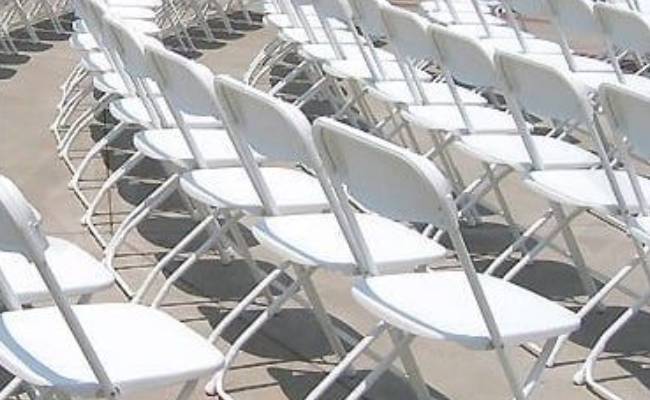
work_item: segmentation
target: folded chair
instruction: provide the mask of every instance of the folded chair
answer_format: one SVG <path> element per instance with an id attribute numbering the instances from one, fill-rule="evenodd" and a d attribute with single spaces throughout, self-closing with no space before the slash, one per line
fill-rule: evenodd
<path id="1" fill-rule="evenodd" d="M 217 370 L 223 365 L 223 356 L 198 334 L 162 312 L 139 306 L 124 304 L 92 304 L 71 306 L 62 290 L 60 281 L 50 266 L 47 253 L 51 244 L 39 227 L 40 218 L 14 185 L 5 179 L 0 179 L 0 222 L 4 229 L 11 229 L 14 240 L 13 251 L 19 253 L 33 263 L 56 306 L 3 312 L 0 316 L 0 365 L 16 377 L 32 387 L 40 395 L 58 397 L 115 398 L 122 395 L 127 396 L 176 385 L 183 384 L 178 399 L 185 399 L 189 397 L 200 378 Z M 6 290 L 6 281 L 1 274 L 0 281 Z M 15 389 L 11 387 L 2 394 L 8 395 Z"/>
<path id="2" fill-rule="evenodd" d="M 387 333 L 393 341 L 393 347 L 370 373 L 364 377 L 346 398 L 358 399 L 379 379 L 396 358 L 401 357 L 419 399 L 430 398 L 420 376 L 416 372 L 416 361 L 408 350 L 415 337 L 453 342 L 474 350 L 494 350 L 515 399 L 527 399 L 540 378 L 546 360 L 558 336 L 575 331 L 581 322 L 575 314 L 534 293 L 505 281 L 477 273 L 461 234 L 450 185 L 436 167 L 427 159 L 350 127 L 328 119 L 319 119 L 314 126 L 315 141 L 336 195 L 332 200 L 334 213 L 362 276 L 354 284 L 352 291 L 355 300 L 381 321 L 310 394 L 307 399 L 317 399 L 372 343 Z M 373 217 L 391 224 L 393 220 L 432 224 L 447 233 L 462 270 L 379 275 L 384 267 L 382 260 L 398 258 L 402 249 L 409 241 L 382 240 L 363 229 L 361 215 L 356 214 L 349 202 L 350 196 L 376 215 Z M 529 341 L 544 341 L 543 352 L 525 378 L 510 362 L 505 350 Z M 395 187 L 401 188 L 399 197 L 388 193 Z M 295 241 L 282 243 L 290 250 L 295 246 Z"/>

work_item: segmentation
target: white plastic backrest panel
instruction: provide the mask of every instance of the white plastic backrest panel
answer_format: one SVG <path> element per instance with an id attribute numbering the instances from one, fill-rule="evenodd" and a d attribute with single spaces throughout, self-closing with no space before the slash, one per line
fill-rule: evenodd
<path id="1" fill-rule="evenodd" d="M 392 5 L 388 5 L 381 8 L 381 13 L 392 47 L 403 56 L 415 60 L 433 60 L 437 62 L 436 51 L 435 46 L 428 32 L 429 22 L 421 16 L 413 12 Z"/>
<path id="2" fill-rule="evenodd" d="M 125 67 L 132 76 L 136 77 L 145 78 L 150 75 L 145 62 L 144 49 L 144 43 L 145 37 L 140 33 L 130 30 L 118 19 L 112 16 L 105 17 L 105 29 L 108 35 L 112 35 L 116 49 Z"/>
<path id="3" fill-rule="evenodd" d="M 0 175 L 0 249 L 20 253 L 30 260 L 35 261 L 44 259 L 44 252 L 48 246 L 48 242 L 40 227 L 40 215 L 35 212 L 33 208 L 13 182 L 4 176 Z"/>
<path id="4" fill-rule="evenodd" d="M 451 187 L 445 178 L 430 160 L 352 127 L 328 118 L 319 118 L 314 125 L 314 138 L 326 168 L 333 177 L 344 185 L 352 197 L 370 210 L 388 218 L 401 221 L 430 223 L 442 228 L 449 228 L 457 224 L 456 212 L 451 195 Z"/>
<path id="5" fill-rule="evenodd" d="M 629 86 L 617 84 L 602 84 L 599 89 L 600 97 L 606 115 L 613 129 L 627 138 L 632 147 L 632 152 L 646 159 L 650 159 L 650 96 L 643 94 Z"/>
<path id="6" fill-rule="evenodd" d="M 362 27 L 368 34 L 374 37 L 386 37 L 386 32 L 383 20 L 381 14 L 381 8 L 384 7 L 389 6 L 388 0 L 349 0 L 350 4 L 357 19 L 359 20 Z"/>
<path id="7" fill-rule="evenodd" d="M 103 39 L 102 34 L 102 22 L 101 20 L 106 12 L 106 5 L 95 0 L 80 0 L 79 3 L 81 12 L 86 26 L 93 37 L 99 43 L 101 43 Z"/>
<path id="8" fill-rule="evenodd" d="M 282 162 L 300 162 L 310 166 L 312 160 L 304 143 L 311 143 L 311 125 L 305 115 L 297 108 L 281 100 L 228 76 L 220 75 L 215 78 L 215 88 L 218 102 L 230 129 L 257 152 L 264 155 L 272 160 Z"/>
<path id="9" fill-rule="evenodd" d="M 530 18 L 538 18 L 540 19 L 548 17 L 548 9 L 545 7 L 547 6 L 545 0 L 506 0 L 510 5 L 514 11 L 523 16 Z"/>
<path id="10" fill-rule="evenodd" d="M 442 64 L 450 71 L 454 78 L 458 80 L 473 86 L 484 87 L 495 87 L 497 82 L 495 68 L 493 60 L 493 49 L 487 47 L 474 38 L 452 30 L 440 25 L 431 24 L 429 27 L 430 34 L 438 49 Z"/>
<path id="11" fill-rule="evenodd" d="M 542 118 L 551 118 L 563 121 L 572 120 L 578 122 L 585 122 L 589 121 L 591 113 L 588 97 L 588 88 L 570 76 L 568 72 L 531 60 L 521 55 L 503 52 L 497 50 L 495 54 L 495 62 L 497 70 L 507 89 L 527 112 Z"/>
<path id="12" fill-rule="evenodd" d="M 543 0 L 549 2 L 549 5 L 554 12 L 562 30 L 569 35 L 574 35 L 579 38 L 590 38 L 594 36 L 602 36 L 600 29 L 596 23 L 593 14 L 593 4 L 592 0 Z"/>
<path id="13" fill-rule="evenodd" d="M 324 18 L 332 18 L 337 19 L 342 21 L 346 21 L 350 18 L 352 18 L 352 10 L 350 6 L 347 2 L 347 0 L 313 0 L 313 4 L 317 14 Z"/>
<path id="14" fill-rule="evenodd" d="M 650 54 L 650 25 L 648 20 L 641 13 L 629 10 L 620 5 L 617 6 L 604 3 L 597 3 L 594 7 L 594 15 L 613 45 L 621 50 L 626 49 L 633 50 L 643 55 Z"/>
<path id="15" fill-rule="evenodd" d="M 145 43 L 145 59 L 148 70 L 163 91 L 167 100 L 173 108 L 182 113 L 205 116 L 215 116 L 217 110 L 212 93 L 214 75 L 207 67 L 164 48 L 161 43 L 153 39 L 147 39 Z"/>

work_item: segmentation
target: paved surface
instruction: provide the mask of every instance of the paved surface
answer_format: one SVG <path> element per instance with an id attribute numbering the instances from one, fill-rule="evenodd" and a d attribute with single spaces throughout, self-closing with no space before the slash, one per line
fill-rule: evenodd
<path id="1" fill-rule="evenodd" d="M 59 87 L 77 60 L 63 39 L 49 35 L 43 46 L 26 46 L 20 57 L 0 57 L 0 172 L 14 179 L 44 216 L 48 233 L 73 240 L 99 257 L 102 251 L 78 222 L 84 208 L 66 186 L 70 173 L 55 154 L 55 142 L 48 130 L 59 98 Z M 291 306 L 278 315 L 246 348 L 226 380 L 229 392 L 238 399 L 302 399 L 332 366 L 334 359 L 310 312 L 298 306 Z M 509 397 L 507 387 L 494 354 L 490 352 L 472 352 L 450 344 L 417 340 L 413 349 L 432 391 L 441 399 L 504 399 Z M 252 281 L 240 261 L 224 267 L 213 257 L 205 257 L 166 298 L 163 309 L 205 335 L 246 292 Z M 644 399 L 650 396 L 650 378 L 648 352 L 650 348 L 650 315 L 644 311 L 609 346 L 596 375 L 627 399 Z M 589 316 L 561 353 L 557 367 L 547 370 L 535 398 L 544 399 L 591 399 L 596 397 L 585 389 L 572 385 L 571 378 L 596 338 L 631 300 L 615 293 L 607 301 L 607 309 L 602 313 Z M 132 285 L 137 286 L 155 261 L 190 228 L 191 222 L 181 214 L 165 213 L 151 218 L 131 237 L 119 260 L 121 272 Z M 584 300 L 575 270 L 563 258 L 546 251 L 515 280 L 521 284 L 573 308 Z M 585 216 L 575 221 L 575 229 L 590 266 L 598 273 L 611 276 L 632 254 L 626 236 L 593 218 Z M 216 72 L 241 76 L 258 49 L 273 37 L 273 31 L 258 29 L 243 31 L 239 37 L 226 38 L 217 45 L 205 46 L 198 60 Z M 337 325 L 357 338 L 369 330 L 375 321 L 354 303 L 349 293 L 350 279 L 332 274 L 316 275 L 317 287 Z M 497 218 L 488 218 L 482 226 L 464 229 L 477 265 L 484 265 L 508 243 L 507 229 Z M 135 179 L 121 185 L 102 208 L 111 215 L 102 218 L 116 222 L 154 185 Z M 521 224 L 534 220 L 545 207 L 543 200 L 531 194 L 512 177 L 503 186 Z M 366 398 L 387 400 L 414 398 L 399 376 L 388 373 Z M 91 187 L 124 159 L 114 151 L 95 165 L 86 186 Z M 343 379 L 327 398 L 340 398 L 372 364 L 367 358 L 358 364 L 358 377 Z M 511 353 L 516 366 L 523 369 L 534 361 L 533 355 L 522 349 L 514 349 Z M 114 289 L 96 296 L 95 301 L 127 301 L 118 289 Z M 230 330 L 217 345 L 225 349 L 234 339 L 245 320 Z M 468 177 L 476 176 L 478 164 L 460 157 L 463 173 Z M 136 178 L 155 176 L 159 166 L 149 164 L 137 170 Z M 254 254 L 270 268 L 274 258 L 256 246 Z M 98 127 L 77 145 L 78 149 L 86 148 L 101 132 Z M 643 290 L 645 286 L 638 274 L 626 282 L 632 289 Z M 170 392 L 146 394 L 145 398 L 172 397 Z M 375 347 L 378 352 L 389 350 L 389 343 L 381 342 Z M 451 304 L 431 304 L 430 307 L 455 307 Z M 200 389 L 193 398 L 204 398 Z M 419 138 L 423 144 L 429 140 L 422 134 Z M 108 232 L 112 226 L 108 223 L 102 226 Z"/>

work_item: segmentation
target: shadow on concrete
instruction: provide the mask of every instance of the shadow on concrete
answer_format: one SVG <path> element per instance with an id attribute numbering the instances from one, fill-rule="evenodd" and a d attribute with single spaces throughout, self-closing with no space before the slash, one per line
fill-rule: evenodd
<path id="1" fill-rule="evenodd" d="M 270 367 L 267 372 L 278 382 L 284 394 L 288 399 L 295 400 L 303 399 L 328 375 L 324 372 L 309 371 Z M 395 399 L 416 398 L 415 394 L 406 380 L 389 371 L 384 374 L 377 383 L 369 389 L 364 398 L 381 399 Z M 371 370 L 357 370 L 353 376 L 345 377 L 338 380 L 323 397 L 327 399 L 343 399 L 353 388 L 357 386 Z M 443 400 L 450 398 L 429 386 L 430 393 L 433 398 Z"/>

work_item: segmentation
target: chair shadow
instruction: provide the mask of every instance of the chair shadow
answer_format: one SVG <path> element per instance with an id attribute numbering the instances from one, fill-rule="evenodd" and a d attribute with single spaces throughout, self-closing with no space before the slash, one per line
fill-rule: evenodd
<path id="1" fill-rule="evenodd" d="M 326 372 L 307 371 L 272 367 L 267 370 L 278 384 L 286 398 L 293 400 L 303 399 L 327 376 Z M 411 387 L 405 379 L 387 370 L 376 384 L 371 387 L 362 398 L 371 399 L 404 399 L 417 398 Z M 345 398 L 353 388 L 357 386 L 366 375 L 372 371 L 368 370 L 357 370 L 353 376 L 340 378 L 326 393 L 322 398 L 327 400 Z M 428 387 L 432 398 L 443 400 L 450 398 L 429 386 Z"/>
<path id="2" fill-rule="evenodd" d="M 0 53 L 0 64 L 5 65 L 19 65 L 27 63 L 32 58 L 28 55 L 24 54 L 8 54 Z"/>
<path id="3" fill-rule="evenodd" d="M 324 358 L 334 354 L 316 318 L 311 309 L 299 308 L 284 308 L 264 325 L 262 329 L 247 342 L 242 350 L 248 353 L 259 357 L 280 360 L 284 362 L 299 361 L 315 361 L 322 363 Z M 260 314 L 262 310 L 251 310 L 245 312 L 225 330 L 220 339 L 230 344 L 234 343 L 245 328 Z M 227 315 L 228 310 L 221 309 L 217 306 L 199 306 L 199 310 L 207 319 L 213 328 Z M 360 340 L 362 336 L 348 324 L 341 320 L 330 315 L 333 324 L 356 340 Z M 270 340 L 273 345 L 268 345 Z"/>
<path id="4" fill-rule="evenodd" d="M 0 80 L 6 80 L 10 79 L 17 74 L 17 70 L 0 66 Z"/>

